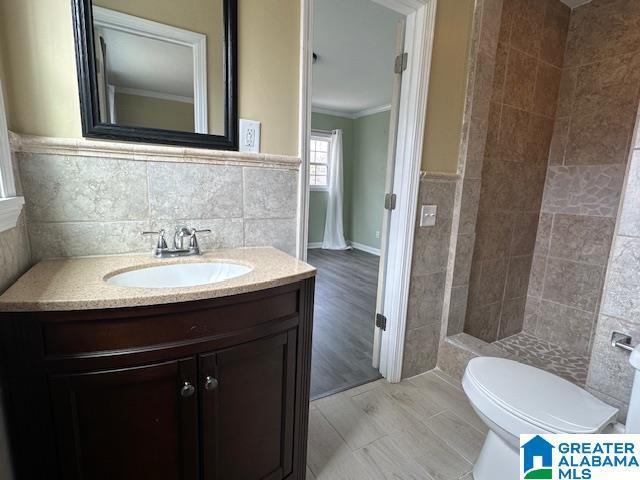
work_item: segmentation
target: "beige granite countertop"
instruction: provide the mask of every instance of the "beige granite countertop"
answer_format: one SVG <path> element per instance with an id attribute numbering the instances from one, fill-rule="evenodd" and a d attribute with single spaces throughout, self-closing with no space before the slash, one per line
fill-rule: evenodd
<path id="1" fill-rule="evenodd" d="M 38 263 L 27 272 L 0 297 L 0 311 L 8 312 L 29 311 L 63 311 L 131 307 L 173 303 L 215 298 L 251 292 L 283 285 L 313 276 L 316 270 L 309 265 L 272 247 L 213 250 L 200 256 L 171 259 L 155 259 L 148 254 L 75 258 L 47 260 Z M 221 282 L 193 287 L 169 288 L 131 288 L 107 284 L 104 279 L 112 274 L 144 267 L 180 263 L 199 263 L 204 262 L 231 262 L 250 266 L 254 269 L 247 274 Z"/>

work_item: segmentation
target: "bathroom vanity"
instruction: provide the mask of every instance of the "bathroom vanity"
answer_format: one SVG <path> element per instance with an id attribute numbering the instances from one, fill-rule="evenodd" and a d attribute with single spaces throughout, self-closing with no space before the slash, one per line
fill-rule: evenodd
<path id="1" fill-rule="evenodd" d="M 215 480 L 304 479 L 305 471 L 314 280 L 315 269 L 273 248 L 221 250 L 192 259 L 162 261 L 143 256 L 104 257 L 45 261 L 36 265 L 0 298 L 0 328 L 4 398 L 8 420 L 16 479 L 119 479 L 198 479 Z M 250 273 L 213 284 L 178 288 L 132 288 L 106 283 L 113 275 L 145 267 L 190 262 L 225 262 L 251 267 Z"/>

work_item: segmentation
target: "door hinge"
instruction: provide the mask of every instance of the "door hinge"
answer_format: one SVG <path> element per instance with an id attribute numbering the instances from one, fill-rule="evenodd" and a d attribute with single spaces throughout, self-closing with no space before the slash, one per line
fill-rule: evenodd
<path id="1" fill-rule="evenodd" d="M 387 210 L 394 210 L 396 207 L 396 194 L 390 193 L 386 193 L 385 196 L 384 208 Z"/>
<path id="2" fill-rule="evenodd" d="M 394 73 L 399 74 L 405 71 L 407 67 L 408 61 L 408 53 L 405 52 L 396 56 L 395 60 L 394 69 Z"/>
<path id="3" fill-rule="evenodd" d="M 387 319 L 384 315 L 378 313 L 377 315 L 376 313 L 376 320 L 375 324 L 376 326 L 384 331 L 386 331 Z"/>

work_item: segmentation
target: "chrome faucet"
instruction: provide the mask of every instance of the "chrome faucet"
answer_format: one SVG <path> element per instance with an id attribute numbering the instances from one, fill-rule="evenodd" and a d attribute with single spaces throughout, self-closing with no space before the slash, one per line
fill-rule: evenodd
<path id="1" fill-rule="evenodd" d="M 158 231 L 146 231 L 142 232 L 142 236 L 157 235 L 157 240 L 156 245 L 152 251 L 152 255 L 157 258 L 171 258 L 184 256 L 201 255 L 201 253 L 196 234 L 201 233 L 211 233 L 211 229 L 202 229 L 188 228 L 183 226 L 176 228 L 174 235 L 174 241 L 173 248 L 168 248 L 165 237 L 165 230 L 161 229 Z M 184 240 L 186 236 L 189 239 L 187 248 L 184 245 Z"/>

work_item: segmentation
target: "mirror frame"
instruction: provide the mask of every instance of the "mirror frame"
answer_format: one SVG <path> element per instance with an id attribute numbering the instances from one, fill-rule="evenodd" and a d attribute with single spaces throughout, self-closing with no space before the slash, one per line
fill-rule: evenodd
<path id="1" fill-rule="evenodd" d="M 82 129 L 83 136 L 89 138 L 138 142 L 223 150 L 238 150 L 239 137 L 238 128 L 237 41 L 237 0 L 222 0 L 225 35 L 224 53 L 225 105 L 224 119 L 225 135 L 204 134 L 143 127 L 133 127 L 99 122 L 98 94 L 94 44 L 93 25 L 92 0 L 72 0 L 73 22 Z"/>

